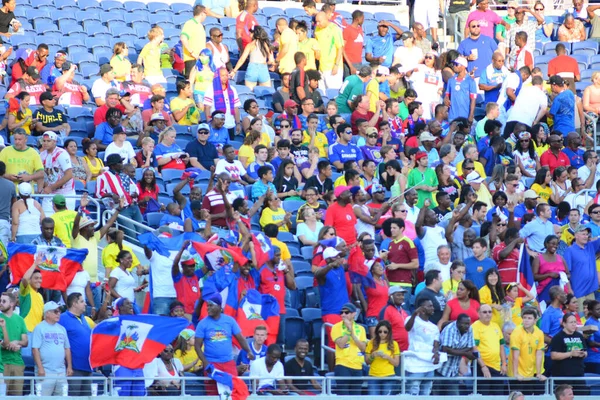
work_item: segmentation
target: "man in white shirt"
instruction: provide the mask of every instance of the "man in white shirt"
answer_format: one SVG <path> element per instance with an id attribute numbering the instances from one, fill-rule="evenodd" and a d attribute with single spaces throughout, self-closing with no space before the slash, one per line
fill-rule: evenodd
<path id="1" fill-rule="evenodd" d="M 585 164 L 578 169 L 578 177 L 582 182 L 583 185 L 588 189 L 596 188 L 597 184 L 600 180 L 600 171 L 597 167 L 598 161 L 598 156 L 596 152 L 592 150 L 588 150 L 583 154 L 583 159 Z"/>
<path id="2" fill-rule="evenodd" d="M 54 132 L 48 131 L 42 136 L 43 150 L 40 154 L 45 173 L 45 178 L 43 194 L 52 194 L 75 195 L 72 167 L 70 156 L 65 149 L 57 147 L 58 135 Z M 47 217 L 55 213 L 52 203 L 52 198 L 48 197 L 43 199 L 42 206 Z M 75 207 L 75 198 L 69 198 L 67 201 L 67 208 L 73 210 Z"/>
<path id="3" fill-rule="evenodd" d="M 281 349 L 279 345 L 275 344 L 272 344 L 268 347 L 266 356 L 257 360 L 250 365 L 250 376 L 259 378 L 258 385 L 258 393 L 264 395 L 268 394 L 277 396 L 280 395 L 287 395 L 289 391 L 284 379 L 284 369 L 283 364 L 279 361 L 281 357 Z"/>
<path id="4" fill-rule="evenodd" d="M 173 259 L 162 255 L 144 246 L 144 253 L 150 264 L 148 271 L 142 271 L 143 274 L 150 274 L 153 285 L 151 286 L 152 310 L 152 314 L 163 315 L 170 315 L 170 304 L 177 299 L 176 293 L 171 272 L 173 263 Z"/>
<path id="5" fill-rule="evenodd" d="M 114 80 L 115 76 L 112 66 L 109 64 L 103 64 L 100 68 L 99 75 L 101 77 L 95 80 L 92 86 L 91 92 L 97 106 L 103 106 L 105 103 L 105 99 L 107 90 L 111 88 L 120 89 L 120 84 Z"/>
<path id="6" fill-rule="evenodd" d="M 523 68 L 508 75 L 502 84 L 497 102 L 500 107 L 500 114 L 497 119 L 504 125 L 506 123 L 508 116 L 508 111 L 514 107 L 514 103 L 518 94 L 519 85 L 521 88 L 525 87 L 525 84 L 530 82 L 531 78 L 528 66 L 527 69 Z M 507 110 L 507 100 L 510 105 Z"/>
<path id="7" fill-rule="evenodd" d="M 418 199 L 418 195 L 414 189 L 409 189 L 405 194 L 405 200 L 407 208 L 407 217 L 406 219 L 414 224 L 417 220 L 420 210 L 421 209 L 415 205 Z"/>
<path id="8" fill-rule="evenodd" d="M 524 123 L 530 127 L 538 123 L 547 112 L 548 104 L 548 98 L 543 88 L 543 78 L 539 76 L 532 76 L 532 86 L 522 87 L 519 93 L 512 108 L 508 111 L 507 123 L 504 132 L 512 132 L 514 125 L 518 122 Z"/>

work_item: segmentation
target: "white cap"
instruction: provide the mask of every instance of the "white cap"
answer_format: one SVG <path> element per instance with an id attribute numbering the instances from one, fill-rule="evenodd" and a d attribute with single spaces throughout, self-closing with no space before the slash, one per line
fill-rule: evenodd
<path id="1" fill-rule="evenodd" d="M 466 58 L 464 57 L 459 57 L 454 60 L 454 63 L 464 66 L 466 69 L 468 66 L 468 62 Z"/>
<path id="2" fill-rule="evenodd" d="M 51 140 L 57 141 L 58 137 L 58 136 L 55 132 L 51 131 L 46 131 L 45 133 L 44 131 L 43 137 L 47 137 L 46 136 Z"/>
<path id="3" fill-rule="evenodd" d="M 28 182 L 23 182 L 18 185 L 19 195 L 30 196 L 32 193 L 32 187 L 30 183 Z"/>
<path id="4" fill-rule="evenodd" d="M 466 178 L 466 182 L 470 184 L 471 183 L 481 183 L 484 181 L 484 177 L 483 179 L 478 172 L 474 171 L 470 173 L 469 173 Z"/>
<path id="5" fill-rule="evenodd" d="M 332 247 L 329 247 L 325 249 L 323 253 L 323 257 L 324 259 L 333 258 L 339 255 L 340 253 L 338 250 Z"/>

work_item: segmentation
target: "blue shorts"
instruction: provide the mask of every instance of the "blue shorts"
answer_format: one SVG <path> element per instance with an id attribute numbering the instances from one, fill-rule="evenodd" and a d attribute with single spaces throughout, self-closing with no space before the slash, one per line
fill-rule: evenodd
<path id="1" fill-rule="evenodd" d="M 366 317 L 366 323 L 367 327 L 376 327 L 378 323 L 378 319 L 375 317 Z"/>
<path id="2" fill-rule="evenodd" d="M 245 81 L 252 82 L 256 82 L 260 84 L 270 81 L 270 76 L 267 64 L 249 63 L 247 69 L 245 76 Z"/>

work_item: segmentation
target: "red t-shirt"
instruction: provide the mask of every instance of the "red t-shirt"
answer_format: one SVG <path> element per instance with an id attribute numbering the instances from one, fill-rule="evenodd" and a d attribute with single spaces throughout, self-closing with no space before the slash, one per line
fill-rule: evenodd
<path id="1" fill-rule="evenodd" d="M 569 158 L 566 154 L 561 151 L 558 152 L 558 157 L 554 155 L 550 149 L 549 149 L 544 152 L 540 158 L 540 162 L 541 166 L 548 166 L 551 174 L 552 174 L 557 167 L 562 166 L 567 167 L 571 165 Z"/>
<path id="2" fill-rule="evenodd" d="M 506 244 L 503 242 L 494 247 L 492 253 L 492 257 L 494 261 L 496 261 L 500 276 L 501 282 L 508 283 L 513 282 L 517 282 L 517 275 L 519 260 L 519 252 L 518 248 L 514 248 L 512 252 L 509 255 L 509 256 L 502 260 L 500 258 L 500 253 L 506 248 Z"/>
<path id="3" fill-rule="evenodd" d="M 551 76 L 559 74 L 564 77 L 570 77 L 562 74 L 567 73 L 572 73 L 573 77 L 580 74 L 579 67 L 577 61 L 572 57 L 565 55 L 561 55 L 553 58 L 548 64 L 548 76 Z"/>
<path id="4" fill-rule="evenodd" d="M 145 189 L 143 190 L 139 182 L 137 184 L 139 194 L 138 198 L 140 202 L 146 203 L 148 197 L 157 200 L 159 191 L 158 186 L 155 186 L 154 190 L 149 190 Z M 146 205 L 140 205 L 140 210 L 143 214 L 144 213 L 146 209 Z"/>
<path id="5" fill-rule="evenodd" d="M 456 321 L 459 315 L 463 313 L 468 315 L 471 319 L 472 323 L 478 320 L 478 310 L 480 306 L 480 303 L 473 299 L 470 299 L 470 305 L 468 310 L 464 310 L 461 306 L 458 298 L 454 298 L 447 302 L 446 307 L 450 307 L 451 313 L 450 311 L 449 321 Z"/>
<path id="6" fill-rule="evenodd" d="M 346 205 L 345 207 L 342 207 L 335 201 L 328 209 L 326 214 L 325 225 L 332 226 L 336 229 L 337 234 L 340 238 L 344 239 L 347 245 L 351 245 L 355 243 L 357 239 L 356 225 L 357 219 L 355 215 L 351 204 Z"/>
<path id="7" fill-rule="evenodd" d="M 242 30 L 241 36 L 242 42 L 242 52 L 248 44 L 252 41 L 252 31 L 254 27 L 259 25 L 258 21 L 256 20 L 254 16 L 246 11 L 242 11 L 236 19 L 236 30 Z"/>
<path id="8" fill-rule="evenodd" d="M 356 123 L 357 119 L 364 119 L 368 121 L 372 120 L 371 119 L 374 115 L 374 113 L 370 111 L 367 112 L 367 114 L 362 114 L 358 111 L 354 111 L 351 115 L 351 124 L 354 136 L 358 134 L 358 129 Z M 376 122 L 375 127 L 377 127 L 378 123 L 382 121 L 380 116 Z"/>
<path id="9" fill-rule="evenodd" d="M 83 103 L 83 96 L 80 90 L 81 85 L 74 81 L 72 82 L 65 82 L 61 91 L 57 90 L 56 83 L 53 88 L 53 92 L 60 96 L 58 101 L 58 105 L 62 105 L 81 106 Z"/>
<path id="10" fill-rule="evenodd" d="M 285 301 L 286 288 L 285 283 L 285 276 L 283 271 L 277 269 L 273 271 L 266 265 L 260 269 L 260 283 L 258 291 L 263 294 L 269 294 L 275 297 L 280 307 L 280 314 L 286 314 Z"/>
<path id="11" fill-rule="evenodd" d="M 196 274 L 190 277 L 185 276 L 181 273 L 173 279 L 177 297 L 177 299 L 183 303 L 185 312 L 187 314 L 193 314 L 196 302 L 200 297 L 199 279 Z"/>
<path id="12" fill-rule="evenodd" d="M 364 45 L 364 34 L 363 30 L 361 26 L 355 27 L 350 24 L 343 30 L 344 49 L 349 59 L 352 63 L 362 63 L 362 52 Z"/>
<path id="13" fill-rule="evenodd" d="M 407 351 L 409 346 L 409 341 L 408 332 L 406 331 L 404 322 L 409 315 L 406 311 L 400 308 L 399 311 L 394 305 L 388 304 L 385 308 L 383 316 L 383 319 L 389 321 L 392 327 L 392 334 L 393 338 L 398 344 L 401 351 Z"/>
<path id="14" fill-rule="evenodd" d="M 97 126 L 104 122 L 106 122 L 106 113 L 109 107 L 106 103 L 102 106 L 97 108 L 95 112 L 94 113 L 94 125 Z M 115 108 L 116 108 L 122 111 L 121 112 L 125 113 L 125 109 L 123 105 L 119 103 Z"/>
<path id="15" fill-rule="evenodd" d="M 418 252 L 412 240 L 405 236 L 397 241 L 392 240 L 389 246 L 388 259 L 392 263 L 409 264 L 412 260 L 418 259 Z M 387 269 L 386 273 L 389 281 L 399 283 L 412 283 L 412 270 L 404 269 Z"/>
<path id="16" fill-rule="evenodd" d="M 368 287 L 365 289 L 367 296 L 368 307 L 366 313 L 366 317 L 374 317 L 378 318 L 380 312 L 386 304 L 389 298 L 388 294 L 389 284 L 384 280 L 381 284 L 376 281 L 376 287 L 372 288 Z"/>
<path id="17" fill-rule="evenodd" d="M 30 94 L 30 106 L 35 105 L 40 105 L 40 100 L 39 100 L 41 93 L 47 91 L 47 85 L 43 84 L 40 80 L 33 84 L 27 84 L 23 79 L 19 79 L 10 89 L 7 94 L 9 97 L 13 97 L 24 91 Z"/>

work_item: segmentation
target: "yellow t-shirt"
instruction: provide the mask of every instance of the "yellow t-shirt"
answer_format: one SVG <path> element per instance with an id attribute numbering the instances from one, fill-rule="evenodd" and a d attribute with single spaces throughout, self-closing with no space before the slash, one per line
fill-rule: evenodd
<path id="1" fill-rule="evenodd" d="M 523 298 L 519 297 L 514 301 L 512 308 L 511 309 L 511 318 L 513 323 L 518 326 L 522 324 L 522 320 L 521 313 L 523 305 Z"/>
<path id="2" fill-rule="evenodd" d="M 68 209 L 57 212 L 50 217 L 55 221 L 54 235 L 57 237 L 64 243 L 67 248 L 71 248 L 72 232 L 73 225 L 76 215 L 77 217 L 77 212 Z"/>
<path id="3" fill-rule="evenodd" d="M 346 185 L 346 182 L 344 174 L 343 174 L 335 180 L 334 184 L 334 188 L 341 185 L 344 186 Z M 360 178 L 360 187 L 364 189 L 365 185 L 363 178 Z"/>
<path id="4" fill-rule="evenodd" d="M 284 58 L 280 60 L 279 67 L 280 73 L 291 73 L 295 68 L 294 56 L 298 49 L 298 38 L 295 32 L 288 27 L 281 33 L 279 40 L 279 46 L 280 52 L 284 45 L 284 44 L 288 44 L 288 50 Z"/>
<path id="5" fill-rule="evenodd" d="M 379 82 L 374 78 L 369 81 L 366 87 L 366 94 L 371 97 L 369 97 L 370 101 L 369 110 L 370 111 L 374 113 L 376 111 L 376 107 L 377 103 L 379 100 Z"/>
<path id="6" fill-rule="evenodd" d="M 261 139 L 260 143 L 268 148 L 269 148 L 273 145 L 271 145 L 272 141 L 271 138 L 268 133 L 264 132 L 261 132 Z"/>
<path id="7" fill-rule="evenodd" d="M 340 348 L 336 342 L 335 347 L 335 353 L 336 365 L 340 365 L 349 368 L 361 371 L 364 360 L 364 354 L 358 347 L 350 337 L 348 342 L 344 348 Z M 334 342 L 338 339 L 344 336 L 350 336 L 350 332 L 346 327 L 343 322 L 339 322 L 332 327 L 331 333 L 331 337 Z M 361 342 L 366 342 L 366 333 L 364 327 L 354 322 L 353 325 L 354 334 Z"/>
<path id="8" fill-rule="evenodd" d="M 95 159 L 96 165 L 92 165 L 91 161 L 89 160 L 87 156 L 83 158 L 91 172 L 92 176 L 91 180 L 94 181 L 98 178 L 97 177 L 101 172 L 101 171 L 104 167 L 104 165 L 101 159 L 96 157 Z"/>
<path id="9" fill-rule="evenodd" d="M 546 144 L 541 146 L 537 146 L 535 143 L 535 141 L 531 142 L 533 143 L 535 149 L 538 156 L 539 157 L 541 157 L 542 154 L 549 149 L 549 144 Z"/>
<path id="10" fill-rule="evenodd" d="M 315 37 L 321 50 L 319 70 L 322 72 L 331 72 L 337 60 L 337 54 L 342 51 L 343 44 L 342 31 L 335 23 L 329 23 L 326 28 L 317 28 L 315 31 Z M 342 66 L 338 64 L 338 74 Z"/>
<path id="11" fill-rule="evenodd" d="M 129 79 L 131 71 L 131 63 L 128 58 L 124 58 L 119 55 L 116 55 L 111 58 L 110 63 L 116 76 L 122 77 L 115 80 L 121 81 L 121 82 Z"/>
<path id="12" fill-rule="evenodd" d="M 500 372 L 501 364 L 501 360 L 500 356 L 501 346 L 504 342 L 502 331 L 499 326 L 492 321 L 488 326 L 478 320 L 472 324 L 472 327 L 475 343 L 486 366 L 494 369 Z"/>
<path id="13" fill-rule="evenodd" d="M 144 46 L 139 55 L 143 60 L 144 72 L 145 77 L 157 77 L 155 76 L 163 77 L 161 66 L 161 50 L 160 45 L 157 45 L 151 42 L 149 42 Z"/>
<path id="14" fill-rule="evenodd" d="M 115 243 L 110 243 L 103 249 L 102 254 L 102 262 L 106 270 L 105 276 L 109 276 L 111 271 L 119 265 L 117 261 L 116 262 L 116 257 L 120 251 L 118 245 Z M 141 263 L 131 248 L 123 243 L 123 250 L 130 252 L 132 256 L 132 264 L 128 271 L 131 271 Z"/>
<path id="15" fill-rule="evenodd" d="M 534 324 L 532 333 L 527 332 L 522 325 L 516 327 L 510 337 L 510 345 L 511 349 L 510 358 L 512 359 L 514 350 L 519 350 L 519 360 L 518 371 L 519 375 L 528 378 L 534 377 L 536 372 L 536 352 L 544 349 L 544 333 Z"/>
<path id="16" fill-rule="evenodd" d="M 487 285 L 479 289 L 480 304 L 486 304 L 491 305 L 493 304 L 492 295 L 490 290 Z M 498 326 L 502 327 L 504 323 L 503 316 L 502 318 L 502 313 L 492 307 L 492 322 L 495 322 Z"/>
<path id="17" fill-rule="evenodd" d="M 476 191 L 477 197 L 477 201 L 481 201 L 487 204 L 488 209 L 494 206 L 493 201 L 492 195 L 484 184 L 481 184 L 479 190 Z"/>
<path id="18" fill-rule="evenodd" d="M 548 203 L 549 200 L 552 194 L 552 189 L 549 185 L 545 188 L 544 188 L 540 185 L 536 183 L 531 186 L 531 189 L 535 191 L 539 196 L 540 197 L 538 201 L 538 203 Z"/>
<path id="19" fill-rule="evenodd" d="M 307 63 L 304 70 L 316 70 L 315 50 L 319 51 L 319 44 L 315 38 L 309 38 L 303 42 L 298 41 L 297 46 L 297 51 L 305 54 L 307 59 Z"/>
<path id="20" fill-rule="evenodd" d="M 71 242 L 72 248 L 79 249 L 88 249 L 88 254 L 86 258 L 82 264 L 83 269 L 90 275 L 90 283 L 98 283 L 98 244 L 101 239 L 100 231 L 96 231 L 89 241 L 87 240 L 80 234 L 74 239 Z"/>
<path id="21" fill-rule="evenodd" d="M 198 71 L 196 75 L 195 83 L 194 88 L 194 93 L 204 94 L 206 90 L 213 82 L 215 73 L 206 65 L 205 65 L 202 71 Z"/>
<path id="22" fill-rule="evenodd" d="M 206 48 L 206 33 L 204 28 L 202 24 L 197 21 L 196 19 L 192 18 L 185 23 L 182 29 L 181 36 L 185 36 L 188 41 L 188 47 L 197 55 L 202 49 Z M 188 61 L 196 59 L 190 55 L 184 45 L 184 62 Z"/>
<path id="23" fill-rule="evenodd" d="M 442 282 L 442 289 L 443 293 L 447 295 L 447 294 L 451 292 L 455 294 L 459 283 L 461 281 L 457 281 L 451 278 Z"/>
<path id="24" fill-rule="evenodd" d="M 483 166 L 480 162 L 476 161 L 475 160 L 474 165 L 475 171 L 478 172 L 481 177 L 485 178 L 487 177 Z M 464 160 L 458 163 L 456 167 L 457 173 L 457 175 L 462 176 L 463 171 L 462 170 L 462 165 L 464 161 Z"/>
<path id="25" fill-rule="evenodd" d="M 291 260 L 291 254 L 288 247 L 285 243 L 280 241 L 276 238 L 271 238 L 271 243 L 273 246 L 277 246 L 281 251 L 281 259 L 284 260 Z"/>
<path id="26" fill-rule="evenodd" d="M 28 331 L 32 332 L 37 325 L 43 320 L 43 313 L 44 301 L 42 295 L 38 292 L 32 289 L 31 284 L 25 287 L 21 283 L 19 292 L 20 316 L 23 318 Z"/>
<path id="27" fill-rule="evenodd" d="M 23 114 L 23 118 L 19 119 L 17 116 L 17 112 L 11 112 L 10 114 L 14 116 L 15 117 L 15 121 L 16 123 L 20 123 L 28 117 L 29 117 L 29 120 L 25 124 L 20 127 L 25 130 L 25 131 L 29 136 L 31 133 L 31 125 L 32 113 L 31 109 L 27 108 L 22 114 Z"/>
<path id="28" fill-rule="evenodd" d="M 202 363 L 199 359 L 194 347 L 190 348 L 192 349 L 187 350 L 185 355 L 182 355 L 182 354 L 181 350 L 176 350 L 174 354 L 175 358 L 179 359 L 184 366 L 193 362 L 197 360 L 196 364 L 195 365 L 199 367 L 202 367 Z"/>
<path id="29" fill-rule="evenodd" d="M 256 158 L 254 154 L 254 149 L 251 147 L 245 144 L 243 144 L 238 151 L 238 158 L 243 157 L 247 157 L 245 162 L 241 163 L 244 164 L 244 168 L 248 168 L 248 165 L 252 164 Z"/>
<path id="30" fill-rule="evenodd" d="M 274 223 L 276 224 L 284 220 L 285 215 L 285 211 L 283 208 L 279 208 L 276 212 L 267 207 L 262 211 L 261 217 L 259 221 L 260 225 L 264 228 L 267 224 Z M 286 224 L 279 226 L 279 232 L 290 232 Z"/>
<path id="31" fill-rule="evenodd" d="M 9 146 L 0 151 L 0 160 L 6 164 L 6 174 L 18 175 L 19 173 L 24 172 L 28 174 L 32 174 L 36 172 L 44 169 L 39 153 L 30 147 L 23 151 L 15 149 L 14 146 Z M 14 186 L 17 186 L 16 182 Z"/>
<path id="32" fill-rule="evenodd" d="M 196 107 L 195 103 L 192 99 L 188 98 L 183 99 L 179 97 L 175 97 L 171 99 L 170 106 L 172 112 L 181 110 L 189 104 L 191 106 L 186 113 L 176 124 L 189 126 L 198 124 L 200 117 L 200 111 Z"/>
<path id="33" fill-rule="evenodd" d="M 387 360 L 383 359 L 379 357 L 375 357 L 375 358 L 370 365 L 369 376 L 379 377 L 395 376 L 394 366 Z M 392 357 L 396 355 L 400 355 L 400 350 L 397 342 L 393 341 L 394 350 L 392 351 L 389 350 L 387 343 L 380 343 L 379 348 L 376 350 L 373 349 L 374 344 L 372 339 L 367 344 L 365 351 L 366 355 L 368 356 L 376 351 L 380 351 L 388 356 Z"/>
<path id="34" fill-rule="evenodd" d="M 314 140 L 314 146 L 319 149 L 319 158 L 328 158 L 328 146 L 329 146 L 327 138 L 324 134 L 320 132 L 316 132 Z M 307 131 L 303 131 L 303 138 L 302 145 L 310 145 L 311 138 Z"/>

